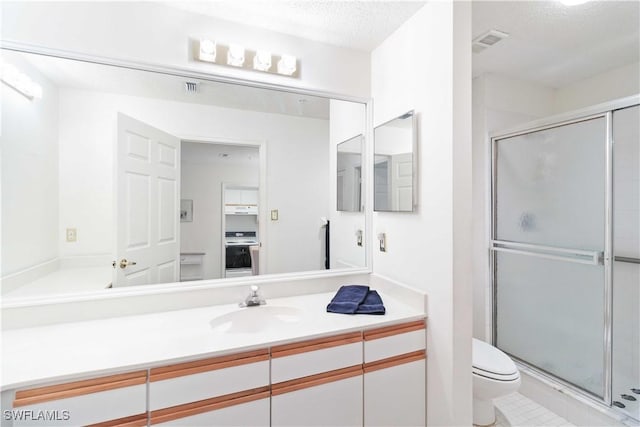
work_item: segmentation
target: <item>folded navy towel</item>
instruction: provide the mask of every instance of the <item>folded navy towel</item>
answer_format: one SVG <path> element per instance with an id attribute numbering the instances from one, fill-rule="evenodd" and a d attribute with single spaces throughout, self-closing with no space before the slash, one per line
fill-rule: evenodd
<path id="1" fill-rule="evenodd" d="M 369 287 L 365 285 L 343 285 L 337 292 L 327 307 L 327 311 L 330 312 L 348 314 L 355 314 L 359 306 L 366 298 L 369 290 Z"/>
<path id="2" fill-rule="evenodd" d="M 356 314 L 369 314 L 384 315 L 386 311 L 381 298 L 378 293 L 374 290 L 370 290 L 367 294 L 365 299 L 358 307 Z"/>

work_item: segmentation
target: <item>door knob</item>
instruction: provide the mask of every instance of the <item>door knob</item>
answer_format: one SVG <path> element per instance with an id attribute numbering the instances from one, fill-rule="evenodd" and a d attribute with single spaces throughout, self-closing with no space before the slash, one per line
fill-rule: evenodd
<path id="1" fill-rule="evenodd" d="M 128 260 L 123 258 L 120 262 L 120 264 L 119 264 L 121 269 L 125 269 L 126 267 L 131 265 L 132 266 L 137 264 L 136 262 L 132 261 L 128 261 Z"/>

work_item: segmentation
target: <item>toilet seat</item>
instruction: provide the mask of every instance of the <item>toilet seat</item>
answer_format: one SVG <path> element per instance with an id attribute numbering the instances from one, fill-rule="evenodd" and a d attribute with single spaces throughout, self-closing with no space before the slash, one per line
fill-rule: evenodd
<path id="1" fill-rule="evenodd" d="M 472 348 L 472 370 L 473 374 L 482 377 L 497 381 L 517 381 L 520 377 L 519 372 L 515 364 L 511 358 L 497 348 L 477 339 L 473 339 Z"/>

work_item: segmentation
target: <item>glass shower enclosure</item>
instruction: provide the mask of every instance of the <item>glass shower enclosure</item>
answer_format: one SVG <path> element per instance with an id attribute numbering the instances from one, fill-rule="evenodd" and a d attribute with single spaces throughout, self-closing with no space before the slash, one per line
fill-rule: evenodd
<path id="1" fill-rule="evenodd" d="M 538 125 L 492 138 L 492 199 L 491 250 L 493 313 L 493 343 L 523 364 L 604 404 L 624 409 L 635 418 L 640 418 L 639 342 L 640 282 L 638 258 L 640 254 L 640 162 L 639 107 L 624 104 L 620 108 Z"/>

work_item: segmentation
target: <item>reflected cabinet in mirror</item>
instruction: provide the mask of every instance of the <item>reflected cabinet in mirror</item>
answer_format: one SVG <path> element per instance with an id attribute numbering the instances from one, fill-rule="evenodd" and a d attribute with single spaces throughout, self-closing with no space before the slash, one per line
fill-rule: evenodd
<path id="1" fill-rule="evenodd" d="M 374 211 L 413 212 L 416 203 L 417 186 L 417 136 L 414 111 L 409 112 L 379 126 L 374 129 Z"/>
<path id="2" fill-rule="evenodd" d="M 2 299 L 94 292 L 110 288 L 215 279 L 320 270 L 330 267 L 365 267 L 364 249 L 354 253 L 355 238 L 344 242 L 326 235 L 321 218 L 329 219 L 333 230 L 354 226 L 341 224 L 331 186 L 336 142 L 345 137 L 332 134 L 333 127 L 364 135 L 364 126 L 354 130 L 354 123 L 364 123 L 366 104 L 311 95 L 214 81 L 206 78 L 181 77 L 179 72 L 166 74 L 27 53 L 3 50 L 3 62 L 41 87 L 41 96 L 27 96 L 7 84 L 2 84 Z M 359 210 L 361 193 L 352 185 L 339 203 L 347 209 Z M 324 259 L 329 252 L 333 260 Z"/>
<path id="3" fill-rule="evenodd" d="M 349 212 L 362 212 L 362 192 L 361 188 L 362 176 L 363 140 L 363 135 L 359 135 L 337 145 L 337 210 Z"/>

